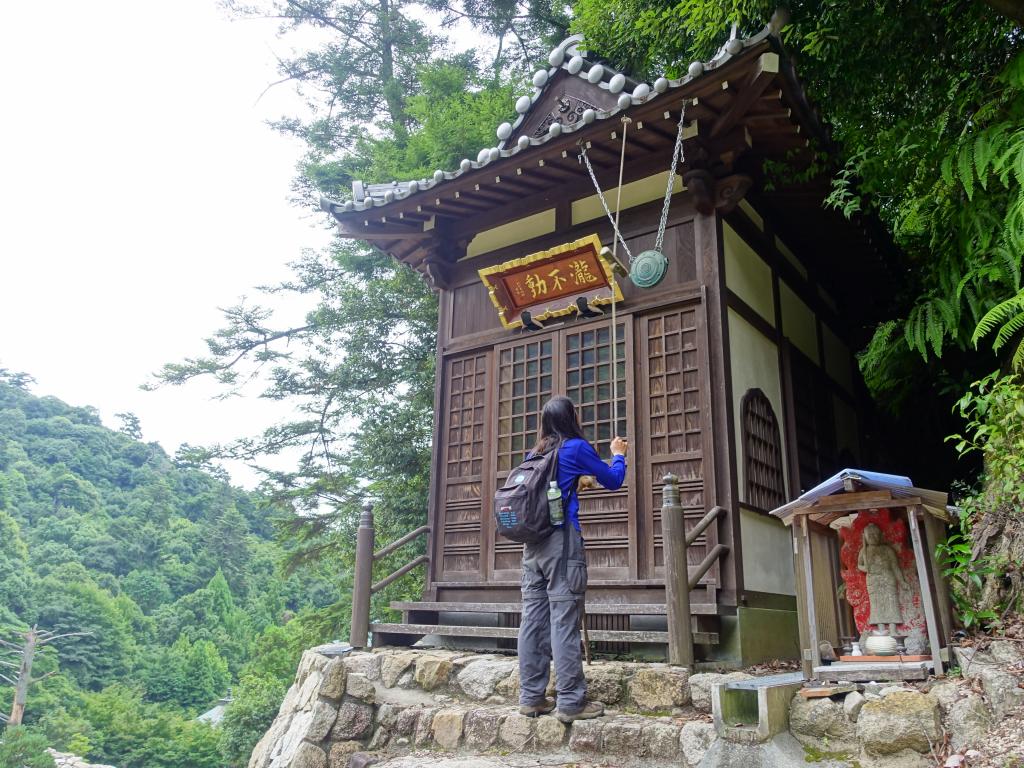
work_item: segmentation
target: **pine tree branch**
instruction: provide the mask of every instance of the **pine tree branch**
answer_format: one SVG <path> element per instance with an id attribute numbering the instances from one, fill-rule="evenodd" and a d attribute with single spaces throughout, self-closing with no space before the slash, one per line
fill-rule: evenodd
<path id="1" fill-rule="evenodd" d="M 984 3 L 999 13 L 1015 21 L 1019 24 L 1024 24 L 1024 2 L 1021 0 L 983 0 Z"/>

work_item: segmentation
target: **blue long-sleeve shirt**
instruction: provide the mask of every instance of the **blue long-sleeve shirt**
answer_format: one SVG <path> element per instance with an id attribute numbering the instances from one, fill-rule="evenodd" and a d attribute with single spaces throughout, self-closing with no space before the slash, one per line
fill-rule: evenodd
<path id="1" fill-rule="evenodd" d="M 593 475 L 604 489 L 615 490 L 620 488 L 625 479 L 626 461 L 624 456 L 616 455 L 610 465 L 606 464 L 586 440 L 574 438 L 564 442 L 559 452 L 558 481 L 562 494 L 566 517 L 577 530 L 581 530 L 579 519 L 579 501 L 575 488 L 576 478 L 587 475 Z"/>

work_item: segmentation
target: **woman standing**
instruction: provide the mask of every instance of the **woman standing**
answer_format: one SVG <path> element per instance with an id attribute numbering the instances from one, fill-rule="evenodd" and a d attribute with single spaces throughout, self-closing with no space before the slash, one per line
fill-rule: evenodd
<path id="1" fill-rule="evenodd" d="M 555 396 L 543 407 L 540 437 L 532 452 L 539 454 L 558 449 L 557 481 L 562 494 L 565 522 L 545 540 L 525 547 L 523 559 L 522 596 L 522 617 L 518 640 L 520 680 L 520 713 L 534 717 L 551 712 L 556 704 L 544 695 L 548 682 L 550 662 L 554 660 L 557 685 L 557 717 L 562 722 L 598 717 L 604 713 L 603 703 L 586 701 L 586 682 L 583 672 L 580 637 L 580 609 L 585 597 L 587 569 L 579 519 L 578 482 L 582 476 L 593 476 L 607 490 L 615 490 L 622 486 L 626 469 L 627 440 L 615 436 L 610 446 L 613 457 L 611 465 L 606 464 L 584 438 L 573 402 L 565 396 Z"/>

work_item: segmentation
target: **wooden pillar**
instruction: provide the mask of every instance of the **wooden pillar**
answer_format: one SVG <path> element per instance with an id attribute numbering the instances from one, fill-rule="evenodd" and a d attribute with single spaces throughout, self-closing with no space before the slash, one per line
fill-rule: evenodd
<path id="1" fill-rule="evenodd" d="M 811 675 L 813 678 L 813 669 L 821 665 L 814 591 L 812 553 L 808 515 L 804 514 L 800 516 L 802 561 L 804 575 L 805 601 L 811 660 Z"/>
<path id="2" fill-rule="evenodd" d="M 940 653 L 941 649 L 939 641 L 935 607 L 933 600 L 928 571 L 928 563 L 923 549 L 917 516 L 919 511 L 927 514 L 922 506 L 907 507 L 907 514 L 920 586 L 921 600 L 924 609 L 930 648 L 934 667 L 933 671 L 936 676 L 943 676 L 943 665 Z"/>
<path id="3" fill-rule="evenodd" d="M 691 620 L 685 520 L 679 497 L 678 478 L 670 473 L 664 477 L 661 519 L 664 551 L 667 619 L 669 639 L 669 664 L 692 668 L 694 659 L 691 629 Z"/>
<path id="4" fill-rule="evenodd" d="M 366 648 L 368 643 L 369 620 L 374 542 L 374 527 L 372 505 L 367 503 L 363 508 L 357 533 L 350 631 L 350 644 L 356 648 Z"/>

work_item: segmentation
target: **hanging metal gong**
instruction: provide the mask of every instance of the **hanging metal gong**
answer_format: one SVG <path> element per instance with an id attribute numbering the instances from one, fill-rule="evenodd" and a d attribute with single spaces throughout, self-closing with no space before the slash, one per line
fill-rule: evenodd
<path id="1" fill-rule="evenodd" d="M 647 250 L 640 253 L 631 263 L 629 275 L 630 279 L 638 288 L 651 288 L 659 284 L 667 274 L 668 260 L 664 254 L 657 250 Z"/>

